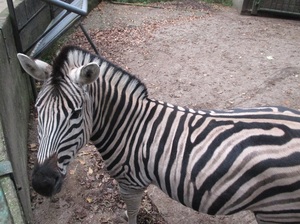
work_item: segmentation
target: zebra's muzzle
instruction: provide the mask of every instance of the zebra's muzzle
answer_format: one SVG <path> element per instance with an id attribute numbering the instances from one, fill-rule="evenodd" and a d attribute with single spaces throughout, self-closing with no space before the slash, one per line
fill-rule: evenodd
<path id="1" fill-rule="evenodd" d="M 42 164 L 40 164 L 36 163 L 34 169 L 32 176 L 32 186 L 35 191 L 40 194 L 47 197 L 50 197 L 55 194 L 59 192 L 60 192 L 62 185 L 64 177 L 59 170 L 57 166 L 57 160 L 56 156 L 52 156 L 52 157 L 48 159 Z"/>

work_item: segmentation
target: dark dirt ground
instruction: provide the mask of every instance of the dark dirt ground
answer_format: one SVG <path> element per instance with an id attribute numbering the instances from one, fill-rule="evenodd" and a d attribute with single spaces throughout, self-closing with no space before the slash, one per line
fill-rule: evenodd
<path id="1" fill-rule="evenodd" d="M 268 105 L 280 105 L 300 109 L 300 50 L 300 21 L 274 18 L 245 16 L 239 15 L 235 9 L 218 5 L 210 5 L 191 0 L 185 2 L 159 3 L 144 7 L 100 3 L 83 22 L 102 55 L 140 78 L 148 88 L 150 97 L 178 105 L 204 109 L 219 109 Z M 124 223 L 124 204 L 117 191 L 117 183 L 106 174 L 99 154 L 90 145 L 80 151 L 76 159 L 70 166 L 63 190 L 56 196 L 50 199 L 44 198 L 31 191 L 34 223 L 48 224 L 85 223 Z M 235 224 L 255 223 L 251 215 L 243 213 L 232 218 L 222 217 L 211 217 L 188 212 L 180 218 L 171 205 L 166 205 L 162 199 L 157 200 L 149 190 L 144 196 L 140 217 L 140 223 L 212 223 Z M 38 144 L 36 140 L 36 115 L 33 110 L 29 142 L 29 169 L 33 167 Z M 71 43 L 89 49 L 89 45 L 80 31 L 76 31 L 67 37 L 65 43 Z"/>

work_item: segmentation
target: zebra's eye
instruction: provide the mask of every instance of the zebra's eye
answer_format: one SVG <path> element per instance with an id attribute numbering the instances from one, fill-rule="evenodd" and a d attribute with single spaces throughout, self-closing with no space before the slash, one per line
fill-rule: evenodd
<path id="1" fill-rule="evenodd" d="M 78 110 L 75 110 L 72 114 L 70 119 L 77 119 L 81 114 L 81 109 L 76 109 Z"/>

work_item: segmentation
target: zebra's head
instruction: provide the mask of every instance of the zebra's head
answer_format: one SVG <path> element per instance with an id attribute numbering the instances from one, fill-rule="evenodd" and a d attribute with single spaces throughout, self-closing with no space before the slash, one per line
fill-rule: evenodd
<path id="1" fill-rule="evenodd" d="M 74 157 L 78 150 L 88 143 L 92 130 L 92 107 L 93 103 L 89 91 L 90 84 L 94 82 L 98 77 L 100 71 L 97 58 L 91 55 L 85 55 L 84 52 L 74 47 L 68 47 L 61 50 L 53 62 L 53 66 L 39 60 L 34 60 L 23 54 L 18 54 L 18 58 L 25 71 L 35 79 L 44 82 L 43 86 L 40 91 L 37 98 L 36 106 L 38 114 L 38 132 L 39 148 L 36 162 L 32 176 L 32 187 L 40 194 L 46 196 L 50 196 L 60 191 L 66 171 L 67 166 Z"/>

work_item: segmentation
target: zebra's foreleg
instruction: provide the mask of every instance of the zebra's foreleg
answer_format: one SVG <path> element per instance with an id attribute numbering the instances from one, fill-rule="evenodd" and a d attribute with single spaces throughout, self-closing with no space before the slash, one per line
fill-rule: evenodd
<path id="1" fill-rule="evenodd" d="M 142 190 L 126 190 L 120 186 L 119 190 L 122 197 L 125 203 L 127 208 L 127 212 L 126 214 L 128 218 L 128 223 L 131 224 L 136 224 L 137 222 L 137 215 L 139 211 L 139 206 L 140 208 L 141 200 L 144 192 L 143 188 Z"/>

